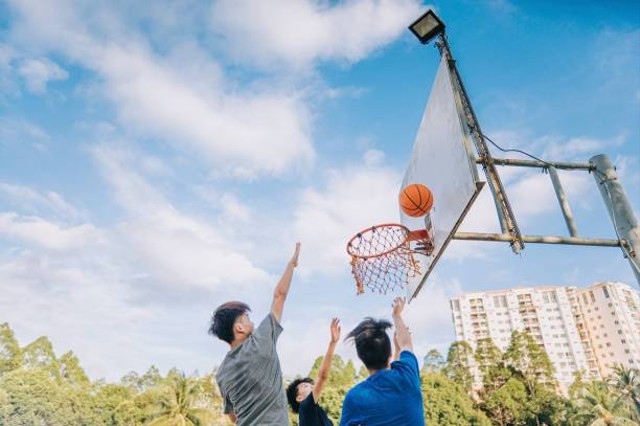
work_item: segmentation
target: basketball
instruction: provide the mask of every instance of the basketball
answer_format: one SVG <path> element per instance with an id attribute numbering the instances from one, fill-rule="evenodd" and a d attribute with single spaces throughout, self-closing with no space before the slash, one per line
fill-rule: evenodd
<path id="1" fill-rule="evenodd" d="M 399 201 L 402 211 L 409 216 L 414 217 L 420 217 L 426 215 L 431 210 L 434 201 L 432 192 L 428 187 L 422 184 L 409 184 L 400 192 Z"/>

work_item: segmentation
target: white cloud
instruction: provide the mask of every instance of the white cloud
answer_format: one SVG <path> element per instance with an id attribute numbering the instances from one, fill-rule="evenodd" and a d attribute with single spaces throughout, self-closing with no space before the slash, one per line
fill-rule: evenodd
<path id="1" fill-rule="evenodd" d="M 50 140 L 50 136 L 43 130 L 39 127 L 28 121 L 22 118 L 7 116 L 0 116 L 0 146 L 5 145 L 20 145 L 30 143 L 35 149 L 42 149 L 46 143 Z"/>
<path id="2" fill-rule="evenodd" d="M 34 213 L 42 212 L 45 213 L 52 213 L 57 216 L 64 219 L 77 219 L 83 216 L 74 206 L 69 203 L 58 193 L 54 191 L 45 191 L 47 192 L 38 191 L 30 187 L 22 185 L 17 185 L 0 182 L 0 198 L 4 199 L 9 205 L 13 205 L 22 210 Z"/>
<path id="3" fill-rule="evenodd" d="M 295 93 L 268 84 L 242 92 L 229 83 L 221 84 L 221 68 L 196 44 L 190 45 L 188 58 L 181 53 L 184 43 L 168 47 L 163 55 L 155 54 L 144 35 L 122 25 L 126 12 L 101 6 L 95 7 L 82 3 L 77 5 L 62 1 L 43 4 L 39 2 L 22 2 L 14 3 L 22 18 L 16 22 L 15 35 L 25 43 L 61 54 L 71 61 L 98 73 L 103 82 L 103 95 L 115 104 L 120 121 L 142 136 L 158 138 L 169 141 L 175 147 L 216 165 L 219 173 L 250 179 L 260 173 L 282 173 L 290 169 L 307 167 L 313 160 L 314 152 L 310 135 L 311 121 L 307 106 Z"/>
<path id="4" fill-rule="evenodd" d="M 26 85 L 29 91 L 36 94 L 42 94 L 46 92 L 46 86 L 49 81 L 66 80 L 68 77 L 68 73 L 58 65 L 47 58 L 38 58 L 36 59 L 26 59 L 18 68 L 18 73 L 25 79 Z"/>
<path id="5" fill-rule="evenodd" d="M 399 173 L 384 166 L 363 165 L 352 165 L 328 171 L 323 182 L 317 187 L 308 188 L 302 192 L 299 204 L 294 213 L 294 226 L 296 234 L 304 244 L 306 252 L 313 253 L 314 261 L 309 267 L 312 272 L 334 274 L 341 270 L 348 262 L 345 245 L 351 237 L 361 230 L 373 225 L 398 221 L 397 193 L 401 178 Z M 377 158 L 374 164 L 379 160 L 379 154 L 373 154 Z M 370 158 L 372 154 L 368 152 L 365 157 Z"/>
<path id="6" fill-rule="evenodd" d="M 276 0 L 265 2 L 258 2 L 246 0 L 218 0 L 213 4 L 211 29 L 224 36 L 225 47 L 233 57 L 256 64 L 274 66 L 283 62 L 295 67 L 305 67 L 318 60 L 335 60 L 353 62 L 360 60 L 378 48 L 390 43 L 405 31 L 407 23 L 418 17 L 423 7 L 415 0 L 355 0 L 332 5 L 327 2 L 314 0 Z"/>
<path id="7" fill-rule="evenodd" d="M 90 244 L 94 244 L 103 240 L 103 236 L 100 230 L 89 224 L 83 224 L 76 226 L 66 226 L 50 222 L 39 217 L 24 217 L 12 212 L 0 213 L 0 234 L 8 238 L 56 251 L 61 250 L 65 251 L 70 250 L 76 250 Z"/>
<path id="8" fill-rule="evenodd" d="M 138 158 L 134 152 L 119 148 L 100 146 L 93 151 L 108 184 L 113 188 L 116 200 L 126 213 L 126 217 L 115 229 L 122 250 L 139 263 L 141 271 L 157 282 L 172 286 L 192 286 L 212 290 L 227 286 L 259 286 L 271 281 L 269 274 L 256 267 L 246 255 L 238 252 L 230 240 L 214 225 L 201 218 L 192 217 L 182 212 L 169 202 L 164 195 L 133 168 Z"/>

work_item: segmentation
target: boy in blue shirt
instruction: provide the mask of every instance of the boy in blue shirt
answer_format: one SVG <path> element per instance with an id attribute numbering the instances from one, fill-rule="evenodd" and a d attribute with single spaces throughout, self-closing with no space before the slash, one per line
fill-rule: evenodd
<path id="1" fill-rule="evenodd" d="M 423 403 L 418 363 L 413 351 L 411 335 L 402 318 L 402 312 L 405 306 L 405 300 L 397 297 L 393 303 L 393 320 L 396 331 L 395 339 L 399 355 L 397 360 L 391 363 L 391 342 L 386 330 L 392 326 L 388 321 L 365 318 L 347 337 L 355 342 L 357 354 L 369 372 L 369 377 L 352 388 L 344 399 L 340 426 L 416 426 L 425 425 Z"/>

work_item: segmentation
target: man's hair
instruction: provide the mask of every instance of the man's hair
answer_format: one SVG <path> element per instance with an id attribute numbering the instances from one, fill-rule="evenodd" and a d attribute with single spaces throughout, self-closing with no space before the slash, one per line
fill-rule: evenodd
<path id="1" fill-rule="evenodd" d="M 368 316 L 349 333 L 345 340 L 352 339 L 355 343 L 358 356 L 360 359 L 369 370 L 379 370 L 387 367 L 391 353 L 391 342 L 386 330 L 392 326 L 391 322 L 384 320 L 376 320 Z"/>
<path id="2" fill-rule="evenodd" d="M 209 330 L 209 334 L 216 336 L 220 339 L 230 344 L 234 339 L 233 327 L 236 320 L 239 316 L 251 311 L 248 305 L 242 302 L 232 301 L 220 305 L 213 313 Z"/>
<path id="3" fill-rule="evenodd" d="M 307 377 L 305 378 L 298 378 L 289 384 L 286 391 L 287 399 L 290 405 L 293 412 L 297 414 L 299 411 L 300 403 L 296 400 L 298 392 L 297 388 L 300 384 L 304 383 L 308 383 L 312 384 L 314 383 L 313 379 Z"/>

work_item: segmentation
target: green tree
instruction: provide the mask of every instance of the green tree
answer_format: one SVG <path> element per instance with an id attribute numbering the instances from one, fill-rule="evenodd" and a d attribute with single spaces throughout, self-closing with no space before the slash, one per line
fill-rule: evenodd
<path id="1" fill-rule="evenodd" d="M 488 338 L 484 339 L 479 339 L 476 344 L 476 350 L 474 354 L 474 358 L 482 375 L 483 385 L 482 392 L 487 393 L 497 389 L 504 385 L 510 379 L 512 375 L 510 371 L 506 366 L 503 355 L 499 348 L 495 345 L 492 339 Z"/>
<path id="2" fill-rule="evenodd" d="M 512 334 L 511 340 L 504 357 L 506 364 L 514 374 L 518 378 L 524 383 L 530 396 L 535 395 L 535 391 L 539 386 L 548 387 L 552 389 L 555 387 L 554 372 L 554 368 L 547 354 L 535 341 L 528 333 L 522 332 L 515 330 Z"/>
<path id="3" fill-rule="evenodd" d="M 9 402 L 8 407 L 3 409 L 8 412 L 7 419 L 3 422 L 3 426 L 47 426 L 51 425 L 62 426 L 88 425 L 93 424 L 90 415 L 90 398 L 79 398 L 74 394 L 70 395 L 66 390 L 60 386 L 47 369 L 41 368 L 32 368 L 30 369 L 20 369 L 7 373 L 0 378 L 0 388 L 7 394 Z"/>
<path id="4" fill-rule="evenodd" d="M 60 380 L 60 367 L 52 346 L 48 338 L 43 336 L 30 343 L 22 350 L 23 354 L 24 366 L 29 369 L 42 369 L 48 372 L 55 379 Z"/>
<path id="5" fill-rule="evenodd" d="M 442 355 L 439 351 L 435 349 L 431 349 L 424 358 L 423 363 L 423 371 L 428 373 L 431 372 L 440 372 L 443 368 L 445 364 L 444 359 Z"/>
<path id="6" fill-rule="evenodd" d="M 470 345 L 465 341 L 456 341 L 450 347 L 447 356 L 447 361 L 444 370 L 444 372 L 450 380 L 458 384 L 468 393 L 471 391 L 473 383 L 473 375 L 470 369 L 470 360 L 473 355 L 473 351 Z"/>
<path id="7" fill-rule="evenodd" d="M 122 385 L 114 384 L 94 383 L 92 393 L 95 394 L 93 409 L 96 416 L 96 423 L 100 425 L 119 426 L 135 426 L 141 424 L 135 420 L 142 418 L 142 413 L 138 410 L 133 401 L 136 394 L 132 388 Z"/>
<path id="8" fill-rule="evenodd" d="M 444 374 L 435 372 L 421 374 L 421 383 L 423 394 L 425 417 L 426 423 L 430 425 L 469 426 L 488 426 L 491 424 L 489 420 L 481 411 L 474 408 L 472 400 L 463 388 L 447 378 Z"/>
<path id="9" fill-rule="evenodd" d="M 90 380 L 80 365 L 79 359 L 74 355 L 72 351 L 69 351 L 61 356 L 58 362 L 60 369 L 60 376 L 63 381 L 71 385 L 82 386 L 90 385 Z"/>
<path id="10" fill-rule="evenodd" d="M 22 366 L 23 361 L 22 354 L 18 341 L 16 339 L 12 330 L 7 323 L 2 323 L 0 326 L 0 376 L 4 373 L 14 370 Z"/>
<path id="11" fill-rule="evenodd" d="M 201 398 L 202 388 L 199 382 L 191 377 L 187 377 L 184 373 L 171 373 L 165 382 L 165 388 L 158 402 L 158 409 L 154 415 L 154 419 L 149 424 L 149 426 L 202 426 L 211 422 L 215 415 L 211 407 L 206 405 L 202 404 L 203 399 Z"/>
<path id="12" fill-rule="evenodd" d="M 590 382 L 583 390 L 576 403 L 578 408 L 577 412 L 572 420 L 577 424 L 595 426 L 637 426 L 638 423 L 632 419 L 632 415 L 622 398 L 617 395 L 603 382 Z"/>
<path id="13" fill-rule="evenodd" d="M 632 414 L 632 418 L 640 424 L 640 370 L 635 368 L 627 368 L 617 363 L 614 367 L 613 372 L 609 379 L 609 384 L 616 390 L 627 405 Z"/>
<path id="14" fill-rule="evenodd" d="M 519 379 L 511 378 L 502 386 L 492 391 L 487 393 L 485 399 L 480 405 L 486 414 L 490 417 L 492 424 L 500 426 L 515 425 L 520 425 L 524 424 L 525 416 L 525 408 L 528 396 L 524 385 Z"/>

